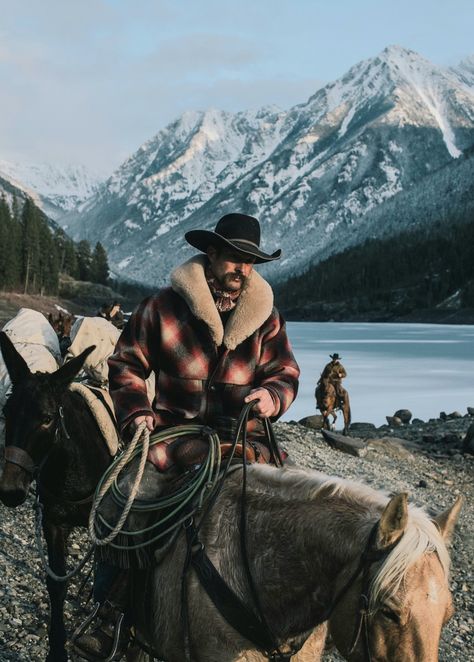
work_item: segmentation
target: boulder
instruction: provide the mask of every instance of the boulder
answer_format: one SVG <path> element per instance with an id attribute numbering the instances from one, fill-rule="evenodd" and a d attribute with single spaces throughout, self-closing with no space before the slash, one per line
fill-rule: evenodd
<path id="1" fill-rule="evenodd" d="M 361 430 L 365 430 L 369 429 L 374 430 L 377 428 L 374 424 L 366 422 L 355 422 L 350 425 L 350 430 L 355 430 L 353 431 Z"/>
<path id="2" fill-rule="evenodd" d="M 449 419 L 453 419 L 462 418 L 462 414 L 458 411 L 455 411 L 447 415 L 448 420 Z"/>
<path id="3" fill-rule="evenodd" d="M 412 425 L 416 426 L 423 425 L 424 423 L 423 419 L 415 418 L 412 421 Z"/>
<path id="4" fill-rule="evenodd" d="M 312 415 L 303 418 L 298 421 L 299 424 L 311 429 L 315 429 L 319 430 L 322 429 L 324 421 L 322 415 Z"/>
<path id="5" fill-rule="evenodd" d="M 399 418 L 402 422 L 404 424 L 408 424 L 412 418 L 412 414 L 410 410 L 406 409 L 400 409 L 395 412 L 394 417 L 395 417 Z"/>
<path id="6" fill-rule="evenodd" d="M 444 435 L 442 440 L 444 443 L 451 444 L 457 444 L 459 441 L 459 436 L 455 433 L 451 432 Z"/>
<path id="7" fill-rule="evenodd" d="M 467 453 L 473 455 L 474 455 L 474 422 L 468 429 L 465 437 L 463 441 L 462 450 L 463 453 Z"/>
<path id="8" fill-rule="evenodd" d="M 382 437 L 380 438 L 368 440 L 367 445 L 369 449 L 375 450 L 395 459 L 402 460 L 412 460 L 414 457 L 408 448 L 416 448 L 415 444 L 411 444 L 405 440 L 393 437 Z"/>
<path id="9" fill-rule="evenodd" d="M 474 407 L 467 407 L 467 412 L 469 416 L 474 416 Z"/>
<path id="10" fill-rule="evenodd" d="M 366 444 L 362 439 L 356 438 L 352 438 L 322 429 L 322 435 L 325 440 L 331 447 L 348 454 L 358 457 L 364 457 L 367 451 Z"/>
<path id="11" fill-rule="evenodd" d="M 399 427 L 403 425 L 402 421 L 399 417 L 395 416 L 386 416 L 387 423 L 391 426 L 395 427 Z"/>

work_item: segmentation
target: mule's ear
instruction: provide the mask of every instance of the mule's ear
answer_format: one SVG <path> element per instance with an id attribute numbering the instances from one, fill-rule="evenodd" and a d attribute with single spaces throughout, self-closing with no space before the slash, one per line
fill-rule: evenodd
<path id="1" fill-rule="evenodd" d="M 446 543 L 449 544 L 451 540 L 460 512 L 462 506 L 463 500 L 462 496 L 458 496 L 454 504 L 447 510 L 435 517 L 433 521 L 438 527 Z"/>
<path id="2" fill-rule="evenodd" d="M 383 549 L 396 543 L 402 536 L 407 525 L 408 517 L 407 493 L 402 493 L 393 497 L 386 506 L 382 514 L 379 524 L 377 535 L 376 545 L 378 549 Z"/>
<path id="3" fill-rule="evenodd" d="M 21 381 L 29 377 L 31 373 L 26 362 L 16 349 L 13 343 L 5 332 L 1 331 L 0 334 L 0 348 L 11 380 L 13 384 Z"/>
<path id="4" fill-rule="evenodd" d="M 81 370 L 87 357 L 96 347 L 94 344 L 86 349 L 77 356 L 68 361 L 52 375 L 55 385 L 65 389 L 73 380 Z"/>

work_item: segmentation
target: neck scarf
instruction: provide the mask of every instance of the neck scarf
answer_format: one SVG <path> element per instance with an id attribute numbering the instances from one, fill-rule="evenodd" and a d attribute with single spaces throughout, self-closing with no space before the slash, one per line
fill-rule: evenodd
<path id="1" fill-rule="evenodd" d="M 231 310 L 236 306 L 237 300 L 241 293 L 241 288 L 237 291 L 227 291 L 222 289 L 222 287 L 214 275 L 211 270 L 210 265 L 207 265 L 205 272 L 206 279 L 217 308 L 218 312 L 226 312 Z"/>

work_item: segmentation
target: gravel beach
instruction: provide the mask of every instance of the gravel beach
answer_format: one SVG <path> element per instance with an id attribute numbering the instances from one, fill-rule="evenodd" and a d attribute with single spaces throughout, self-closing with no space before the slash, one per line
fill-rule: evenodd
<path id="1" fill-rule="evenodd" d="M 280 423 L 275 426 L 279 441 L 297 464 L 324 472 L 365 482 L 375 488 L 393 492 L 408 491 L 413 502 L 437 513 L 450 506 L 458 494 L 462 494 L 465 499 L 452 547 L 452 576 L 451 585 L 454 596 L 456 613 L 443 632 L 440 650 L 440 662 L 467 662 L 474 659 L 474 606 L 472 592 L 472 551 L 474 547 L 474 511 L 472 495 L 474 490 L 474 455 L 462 454 L 462 441 L 468 429 L 474 422 L 474 417 L 466 415 L 446 420 L 434 419 L 428 423 L 417 422 L 397 427 L 384 426 L 378 429 L 368 424 L 355 424 L 350 435 L 369 440 L 364 457 L 355 457 L 329 447 L 318 430 L 293 423 Z M 35 546 L 34 537 L 33 496 L 24 505 L 14 510 L 0 507 L 0 662 L 19 662 L 40 661 L 46 658 L 48 602 L 43 573 Z M 85 612 L 76 598 L 78 583 L 71 586 L 65 611 L 67 626 L 70 632 Z M 72 539 L 69 564 L 79 559 L 87 544 L 85 533 L 76 532 Z M 334 653 L 326 653 L 325 660 L 333 662 L 343 659 Z"/>

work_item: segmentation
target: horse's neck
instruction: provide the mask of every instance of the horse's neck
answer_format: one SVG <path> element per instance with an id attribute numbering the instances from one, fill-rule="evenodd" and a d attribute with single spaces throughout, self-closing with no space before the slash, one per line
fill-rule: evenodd
<path id="1" fill-rule="evenodd" d="M 46 484 L 50 484 L 55 487 L 55 492 L 63 493 L 66 498 L 77 497 L 91 493 L 107 465 L 107 453 L 105 449 L 105 444 L 101 443 L 100 434 L 92 417 L 75 394 L 68 391 L 63 396 L 63 417 L 59 424 L 59 439 L 43 471 L 43 478 Z"/>
<path id="2" fill-rule="evenodd" d="M 248 523 L 247 528 L 249 557 L 266 610 L 282 634 L 295 634 L 288 631 L 288 611 L 292 612 L 291 626 L 302 631 L 315 625 L 331 605 L 334 595 L 346 578 L 346 570 L 356 563 L 362 551 L 364 536 L 374 518 L 374 513 L 364 512 L 362 507 L 349 509 L 342 496 L 329 496 L 327 490 L 323 490 L 321 496 L 308 499 L 300 499 L 296 480 L 293 495 L 286 485 L 285 493 L 279 492 L 277 487 L 263 490 L 264 480 L 259 487 L 258 470 L 249 472 L 249 488 L 247 496 Z M 237 560 L 228 557 L 229 567 Z M 231 555 L 236 553 L 234 546 Z"/>

